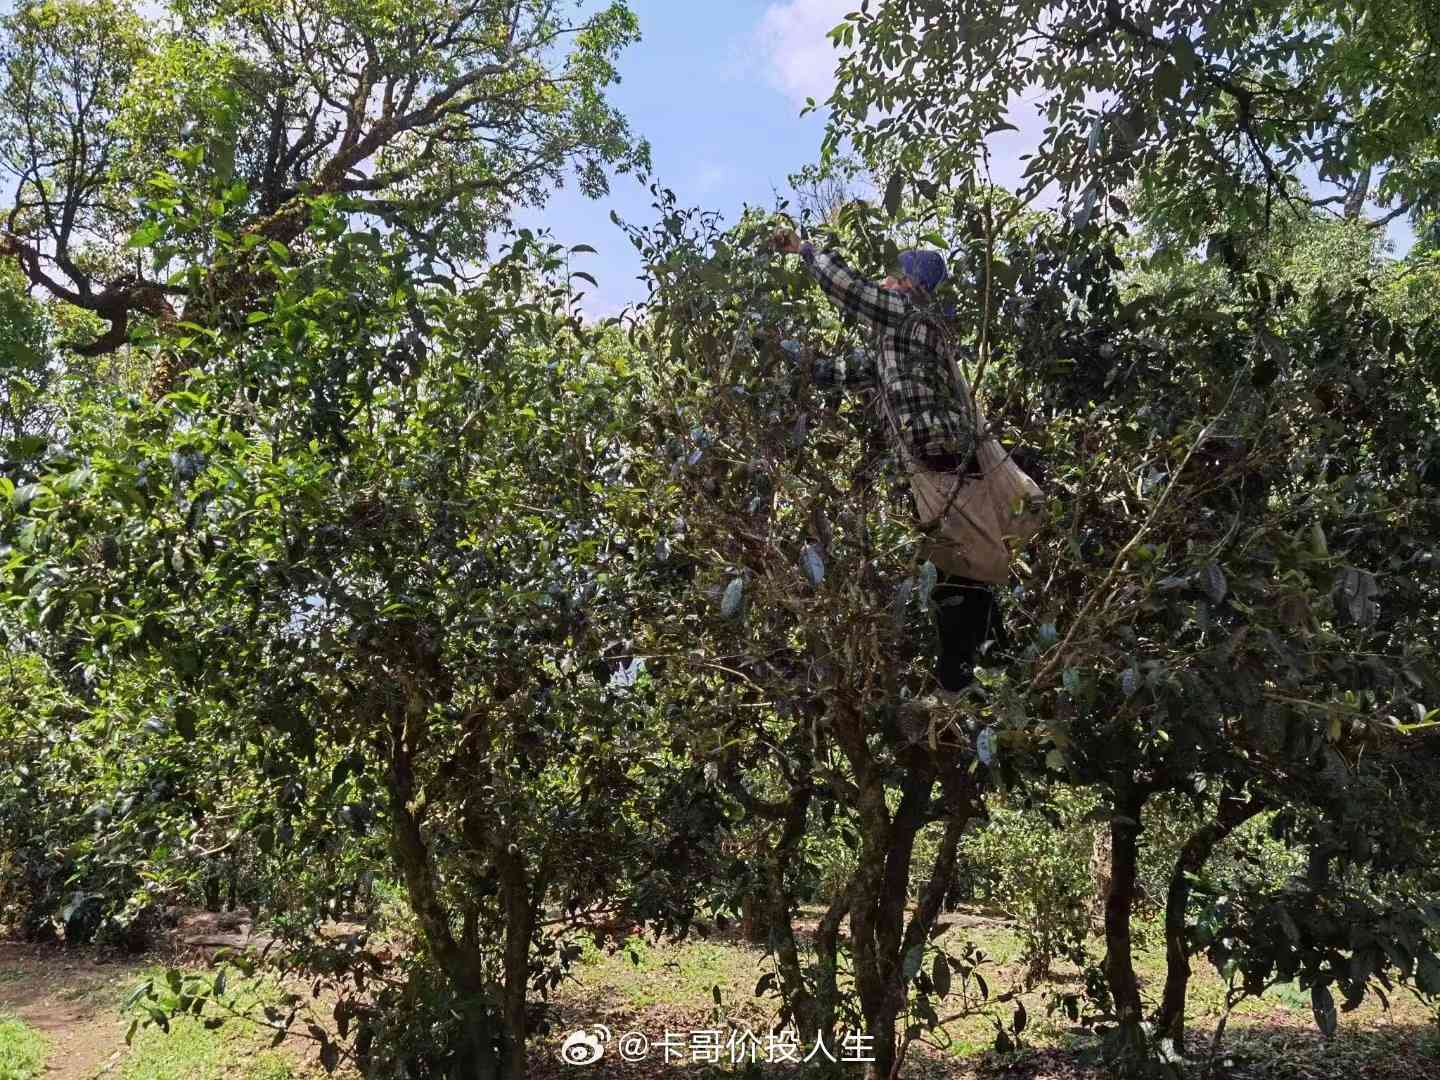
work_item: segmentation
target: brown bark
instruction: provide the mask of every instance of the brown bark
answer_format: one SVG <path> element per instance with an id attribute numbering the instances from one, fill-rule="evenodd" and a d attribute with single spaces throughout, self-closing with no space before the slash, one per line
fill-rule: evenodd
<path id="1" fill-rule="evenodd" d="M 526 1051 L 528 1039 L 527 1007 L 530 948 L 537 915 L 535 900 L 543 889 L 543 882 L 536 882 L 533 890 L 522 858 L 517 851 L 508 849 L 498 857 L 500 887 L 505 916 L 504 978 L 504 1017 L 509 1064 L 507 1080 L 523 1080 L 527 1073 Z"/>
<path id="2" fill-rule="evenodd" d="M 161 284 L 144 280 L 132 275 L 122 278 L 98 291 L 67 258 L 62 264 L 71 269 L 78 283 L 76 288 L 68 288 L 44 270 L 39 249 L 18 236 L 0 233 L 0 258 L 12 258 L 31 284 L 44 289 L 57 299 L 95 314 L 109 323 L 107 329 L 94 341 L 66 343 L 68 347 L 82 356 L 96 356 L 115 351 L 128 341 L 130 317 L 137 313 L 149 314 L 166 327 L 175 323 L 177 314 Z"/>
<path id="3" fill-rule="evenodd" d="M 901 799 L 889 829 L 890 840 L 874 922 L 875 948 L 882 993 L 876 1011 L 866 1013 L 869 1032 L 874 1038 L 875 1061 L 870 1067 L 877 1078 L 890 1078 L 895 1063 L 897 1048 L 896 1025 L 907 999 L 907 981 L 904 976 L 905 913 L 915 838 L 920 829 L 927 823 L 934 769 L 927 755 L 917 750 L 909 754 L 908 769 L 901 783 Z"/>
<path id="4" fill-rule="evenodd" d="M 885 800 L 886 779 L 879 769 L 856 770 L 861 789 L 859 804 L 861 827 L 860 863 L 850 889 L 850 937 L 856 988 L 871 1044 L 872 1061 L 867 1064 L 866 1080 L 889 1080 L 898 1063 L 897 1022 L 907 1003 L 908 985 L 904 968 L 906 953 L 927 941 L 953 874 L 956 848 L 965 821 L 974 809 L 970 803 L 950 802 L 961 786 L 958 773 L 947 779 L 945 798 L 953 814 L 945 838 L 918 907 L 907 927 L 905 915 L 914 842 L 921 827 L 938 817 L 931 800 L 936 776 L 936 765 L 925 750 L 913 748 L 905 753 L 900 802 L 892 819 Z"/>
<path id="5" fill-rule="evenodd" d="M 1344 206 L 1344 214 L 1345 218 L 1352 221 L 1359 220 L 1364 212 L 1365 201 L 1368 197 L 1373 176 L 1373 170 L 1372 166 L 1367 166 L 1354 178 L 1346 196 Z"/>
<path id="6" fill-rule="evenodd" d="M 467 1015 L 468 1042 L 456 1067 L 463 1080 L 503 1080 L 502 1063 L 495 1050 L 495 1024 L 485 1005 L 483 966 L 478 950 L 456 939 L 451 928 L 449 915 L 440 899 L 429 852 L 421 828 L 424 812 L 424 797 L 417 792 L 410 730 L 403 713 L 392 718 L 390 726 L 390 766 L 386 778 L 390 801 L 391 849 L 427 949 L 449 981 Z"/>
<path id="7" fill-rule="evenodd" d="M 1097 829 L 1092 842 L 1090 869 L 1093 885 L 1090 915 L 1090 924 L 1092 932 L 1099 933 L 1103 932 L 1105 911 L 1110 888 L 1111 837 L 1108 829 Z"/>
<path id="8" fill-rule="evenodd" d="M 1146 1056 L 1145 1036 L 1142 1026 L 1142 1005 L 1133 960 L 1131 923 L 1138 867 L 1138 843 L 1142 808 L 1148 793 L 1132 785 L 1123 785 L 1118 790 L 1111 825 L 1111 882 L 1105 908 L 1105 934 L 1106 948 L 1104 968 L 1118 1027 L 1111 1051 L 1113 1062 L 1123 1073 L 1142 1064 Z"/>
<path id="9" fill-rule="evenodd" d="M 769 906 L 767 897 L 754 893 L 747 893 L 741 900 L 742 917 L 741 922 L 741 933 L 745 940 L 752 944 L 768 944 L 770 937 L 770 927 L 768 919 Z"/>
<path id="10" fill-rule="evenodd" d="M 968 822 L 976 811 L 974 807 L 964 807 L 946 821 L 944 834 L 927 882 L 921 894 L 916 910 L 906 928 L 901 956 L 907 955 L 910 950 L 925 943 L 937 921 L 953 877 L 960 839 Z M 907 1037 L 898 1048 L 889 1073 L 889 1080 L 897 1080 L 910 1042 Z"/>
<path id="11" fill-rule="evenodd" d="M 833 899 L 817 927 L 815 938 L 816 964 L 817 970 L 814 993 L 818 1036 L 823 1037 L 827 1046 L 834 1048 L 836 1009 L 839 1001 L 838 986 L 838 945 L 840 924 L 849 910 L 850 898 L 848 888 Z"/>
<path id="12" fill-rule="evenodd" d="M 858 866 L 851 886 L 850 931 L 855 986 L 872 1044 L 873 1060 L 866 1072 L 866 1080 L 878 1080 L 888 1076 L 894 1053 L 893 1016 L 887 1021 L 887 969 L 877 947 L 879 911 L 884 890 L 885 862 L 892 841 L 889 815 L 885 802 L 883 782 L 865 783 L 859 807 L 861 838 Z"/>
<path id="13" fill-rule="evenodd" d="M 901 800 L 892 818 L 885 795 L 895 780 L 895 765 L 876 759 L 862 713 L 836 702 L 830 713 L 835 740 L 850 763 L 854 783 L 846 783 L 843 796 L 856 810 L 860 835 L 858 863 L 843 899 L 832 906 L 820 938 L 832 950 L 842 912 L 848 909 L 853 977 L 872 1057 L 864 1073 L 865 1080 L 890 1080 L 898 1063 L 896 1023 L 908 1000 L 904 967 L 906 950 L 925 943 L 935 922 L 954 871 L 955 850 L 966 820 L 982 811 L 974 780 L 956 762 L 947 763 L 942 777 L 929 749 L 912 747 L 898 752 Z M 905 920 L 910 866 L 917 832 L 935 819 L 949 822 L 940 854 L 916 912 L 907 927 Z M 943 782 L 939 804 L 931 798 L 938 775 Z"/>
<path id="14" fill-rule="evenodd" d="M 1186 1000 L 1190 971 L 1186 918 L 1192 877 L 1199 874 L 1217 846 L 1241 825 L 1261 812 L 1266 804 L 1257 797 L 1244 801 L 1227 793 L 1221 800 L 1216 819 L 1191 835 L 1182 847 L 1168 886 L 1165 916 L 1165 934 L 1167 957 L 1166 979 L 1157 1022 L 1157 1035 L 1171 1039 L 1176 1052 L 1184 1053 Z"/>
<path id="15" fill-rule="evenodd" d="M 793 900 L 787 881 L 786 871 L 804 835 L 811 796 L 809 789 L 799 789 L 792 793 L 786 804 L 781 836 L 771 850 L 766 868 L 767 894 L 765 915 L 784 997 L 790 1008 L 802 1041 L 812 1046 L 818 1034 L 820 1021 L 813 992 L 806 979 L 793 927 Z"/>

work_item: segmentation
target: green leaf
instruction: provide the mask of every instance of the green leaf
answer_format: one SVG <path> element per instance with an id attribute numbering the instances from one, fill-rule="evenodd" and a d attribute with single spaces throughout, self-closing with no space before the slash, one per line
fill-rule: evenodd
<path id="1" fill-rule="evenodd" d="M 138 985 L 125 1000 L 122 1006 L 122 1012 L 127 1011 L 131 1008 L 142 998 L 150 994 L 153 990 L 153 981 L 147 980 Z"/>
<path id="2" fill-rule="evenodd" d="M 1171 100 L 1177 98 L 1180 94 L 1182 83 L 1180 73 L 1175 64 L 1168 60 L 1163 62 L 1157 67 L 1154 78 L 1154 86 L 1157 97 L 1163 100 Z"/>
<path id="3" fill-rule="evenodd" d="M 903 193 L 903 173 L 897 169 L 892 175 L 888 183 L 884 194 L 883 205 L 888 217 L 895 218 L 900 211 Z"/>
<path id="4" fill-rule="evenodd" d="M 1440 960 L 1433 952 L 1425 951 L 1418 959 L 1416 967 L 1416 984 L 1423 993 L 1430 996 L 1440 996 Z"/>
<path id="5" fill-rule="evenodd" d="M 1333 1038 L 1338 1029 L 1338 1018 L 1335 1002 L 1330 990 L 1326 986 L 1318 984 L 1312 988 L 1312 1010 L 1318 1028 L 1326 1038 Z"/>
<path id="6" fill-rule="evenodd" d="M 902 966 L 902 980 L 909 983 L 918 973 L 923 961 L 924 943 L 912 946 L 905 955 Z"/>
<path id="7" fill-rule="evenodd" d="M 1223 571 L 1216 562 L 1210 562 L 1200 574 L 1200 581 L 1203 589 L 1212 603 L 1218 605 L 1223 601 L 1228 592 L 1228 583 Z"/>
<path id="8" fill-rule="evenodd" d="M 133 249 L 144 248 L 151 246 L 161 237 L 164 231 L 164 223 L 159 221 L 151 221 L 143 224 L 133 232 L 127 241 L 126 246 Z"/>
<path id="9" fill-rule="evenodd" d="M 940 997 L 946 997 L 950 992 L 952 983 L 950 966 L 946 955 L 938 952 L 933 961 L 931 976 L 936 992 Z"/>

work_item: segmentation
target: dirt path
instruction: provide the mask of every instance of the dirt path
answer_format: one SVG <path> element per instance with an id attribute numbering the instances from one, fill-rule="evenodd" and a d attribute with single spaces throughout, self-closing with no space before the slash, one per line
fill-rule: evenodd
<path id="1" fill-rule="evenodd" d="M 45 1035 L 50 1044 L 45 1080 L 88 1080 L 106 1074 L 123 1057 L 125 1024 L 117 1012 L 128 985 L 144 965 L 125 961 L 102 963 L 88 953 L 69 954 L 55 948 L 0 942 L 0 1009 L 13 1015 Z"/>
<path id="2" fill-rule="evenodd" d="M 120 1012 L 125 1000 L 146 973 L 158 967 L 177 967 L 190 971 L 206 969 L 219 948 L 262 948 L 271 939 L 253 933 L 248 916 L 183 912 L 176 925 L 143 956 L 124 957 L 91 947 L 68 949 L 59 944 L 39 945 L 0 941 L 0 1013 L 10 1014 L 44 1035 L 48 1043 L 44 1080 L 112 1080 L 130 1050 L 124 1038 L 131 1019 Z M 295 1034 L 281 1045 L 298 1078 L 318 1073 L 317 1055 L 313 1041 Z M 324 928 L 328 934 L 352 933 L 364 928 L 352 923 L 333 923 Z"/>

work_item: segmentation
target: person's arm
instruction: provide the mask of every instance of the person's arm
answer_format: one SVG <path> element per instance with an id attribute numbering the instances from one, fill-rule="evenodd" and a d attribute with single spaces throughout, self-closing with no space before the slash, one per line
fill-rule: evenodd
<path id="1" fill-rule="evenodd" d="M 802 246 L 800 254 L 822 291 L 840 308 L 854 316 L 869 329 L 876 331 L 900 326 L 909 313 L 909 307 L 899 295 L 857 275 L 836 253 L 816 250 L 808 243 Z"/>
<path id="2" fill-rule="evenodd" d="M 899 326 L 909 314 L 909 306 L 901 296 L 859 276 L 836 253 L 817 250 L 808 242 L 802 244 L 793 231 L 783 230 L 775 236 L 773 243 L 781 252 L 799 254 L 823 291 L 839 307 L 859 319 L 868 329 L 877 330 Z"/>

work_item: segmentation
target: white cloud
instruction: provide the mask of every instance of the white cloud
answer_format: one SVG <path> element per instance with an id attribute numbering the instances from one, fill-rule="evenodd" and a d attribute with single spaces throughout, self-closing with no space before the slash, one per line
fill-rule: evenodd
<path id="1" fill-rule="evenodd" d="M 845 15 L 856 8 L 855 0 L 776 0 L 767 6 L 753 35 L 767 81 L 798 105 L 802 105 L 808 96 L 821 103 L 828 98 L 834 85 L 833 74 L 839 54 L 827 36 L 828 32 L 843 21 Z"/>
<path id="2" fill-rule="evenodd" d="M 741 174 L 733 164 L 719 163 L 705 158 L 698 166 L 693 179 L 694 193 L 699 196 L 710 196 L 723 193 L 736 186 L 741 181 Z"/>

